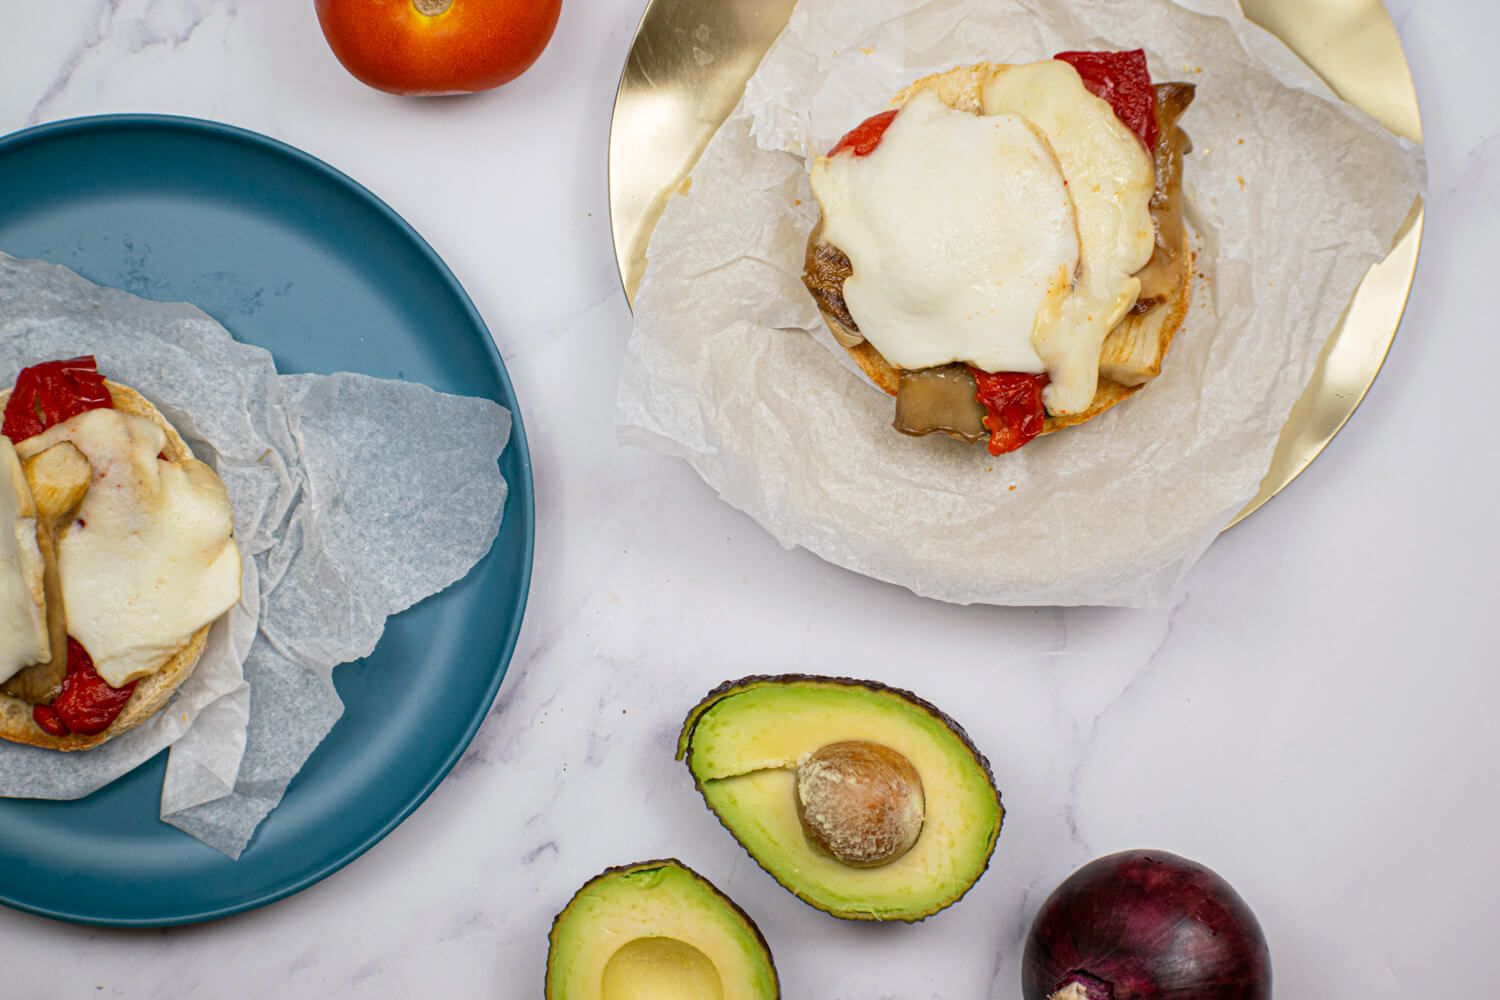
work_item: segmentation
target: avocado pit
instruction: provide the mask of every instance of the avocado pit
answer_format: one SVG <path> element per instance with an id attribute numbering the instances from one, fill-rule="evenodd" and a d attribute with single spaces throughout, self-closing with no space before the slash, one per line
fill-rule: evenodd
<path id="1" fill-rule="evenodd" d="M 925 820 L 925 800 L 920 776 L 907 758 L 886 746 L 867 741 L 845 741 L 827 744 L 800 761 L 796 769 L 795 796 L 797 813 L 806 837 L 815 847 L 847 866 L 863 868 L 883 866 L 905 855 L 917 841 Z"/>
<path id="2" fill-rule="evenodd" d="M 689 943 L 668 937 L 651 936 L 633 939 L 622 946 L 611 956 L 604 969 L 601 986 L 601 1000 L 722 1000 L 724 994 L 722 980 L 713 962 L 701 951 Z"/>

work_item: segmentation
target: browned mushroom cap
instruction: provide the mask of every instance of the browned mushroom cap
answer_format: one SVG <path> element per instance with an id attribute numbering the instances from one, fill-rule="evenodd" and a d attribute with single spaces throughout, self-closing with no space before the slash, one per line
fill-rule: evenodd
<path id="1" fill-rule="evenodd" d="M 852 263 L 843 251 L 822 239 L 823 223 L 821 218 L 809 236 L 803 281 L 829 320 L 830 328 L 841 345 L 847 348 L 856 346 L 864 340 L 847 306 L 843 290 L 844 283 L 853 273 Z"/>
<path id="2" fill-rule="evenodd" d="M 1158 120 L 1160 124 L 1160 136 L 1155 151 L 1156 186 L 1151 202 L 1151 210 L 1156 232 L 1156 246 L 1152 257 L 1137 275 L 1141 282 L 1141 291 L 1132 310 L 1133 314 L 1143 314 L 1172 299 L 1177 295 L 1181 281 L 1180 257 L 1185 250 L 1186 238 L 1181 187 L 1182 159 L 1189 144 L 1187 137 L 1176 125 L 1195 97 L 1195 84 L 1168 83 L 1156 86 Z"/>
<path id="3" fill-rule="evenodd" d="M 942 433 L 972 443 L 982 440 L 988 435 L 983 423 L 985 408 L 978 402 L 976 381 L 966 366 L 957 364 L 912 371 L 901 371 L 893 426 L 899 432 L 912 436 Z"/>

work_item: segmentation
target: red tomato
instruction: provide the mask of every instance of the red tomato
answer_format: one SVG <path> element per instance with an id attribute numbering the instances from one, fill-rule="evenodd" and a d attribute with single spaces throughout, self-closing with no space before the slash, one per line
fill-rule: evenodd
<path id="1" fill-rule="evenodd" d="M 1050 380 L 1047 374 L 1034 375 L 1023 373 L 987 373 L 970 365 L 977 387 L 977 399 L 988 410 L 983 424 L 991 433 L 988 449 L 991 454 L 996 456 L 1017 450 L 1038 436 L 1044 428 L 1046 417 L 1042 393 Z"/>
<path id="2" fill-rule="evenodd" d="M 436 95 L 474 92 L 493 88 L 513 80 L 531 66 L 547 46 L 560 16 L 561 0 L 316 0 L 316 11 L 331 50 L 350 73 L 368 85 L 389 92 L 408 95 Z"/>
<path id="3" fill-rule="evenodd" d="M 1159 125 L 1156 115 L 1156 99 L 1145 53 L 1140 49 L 1131 51 L 1065 52 L 1055 55 L 1056 59 L 1070 63 L 1079 73 L 1087 89 L 1111 105 L 1122 122 L 1139 136 L 1148 150 L 1154 150 L 1159 136 Z"/>
<path id="4" fill-rule="evenodd" d="M 885 133 L 898 115 L 898 110 L 890 110 L 870 117 L 846 134 L 830 151 L 829 156 L 834 156 L 847 150 L 857 157 L 866 156 L 875 150 L 883 139 Z"/>
<path id="5" fill-rule="evenodd" d="M 14 443 L 18 443 L 74 416 L 95 408 L 114 408 L 113 400 L 93 356 L 84 356 L 68 360 L 43 363 L 23 369 L 18 376 L 12 395 L 6 406 L 0 432 Z"/>
<path id="6" fill-rule="evenodd" d="M 82 645 L 69 636 L 67 650 L 67 671 L 59 693 L 50 705 L 33 705 L 33 719 L 39 727 L 53 736 L 64 736 L 69 734 L 94 735 L 108 728 L 130 700 L 138 682 L 132 681 L 120 688 L 112 688 L 96 671 L 92 659 Z"/>

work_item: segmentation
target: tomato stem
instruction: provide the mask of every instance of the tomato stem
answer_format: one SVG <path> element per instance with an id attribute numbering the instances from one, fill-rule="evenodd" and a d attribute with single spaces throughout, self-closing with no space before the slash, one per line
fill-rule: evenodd
<path id="1" fill-rule="evenodd" d="M 414 6 L 419 13 L 428 16 L 436 16 L 446 12 L 451 6 L 454 0 L 412 0 Z"/>

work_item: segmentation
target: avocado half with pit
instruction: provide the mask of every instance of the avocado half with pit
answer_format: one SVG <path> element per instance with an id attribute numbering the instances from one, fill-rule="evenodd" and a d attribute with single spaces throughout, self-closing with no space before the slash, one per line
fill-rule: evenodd
<path id="1" fill-rule="evenodd" d="M 752 920 L 706 879 L 673 858 L 611 868 L 587 882 L 556 917 L 550 932 L 545 991 L 546 1000 L 779 1000 L 779 984 L 769 948 Z"/>
<path id="2" fill-rule="evenodd" d="M 1004 812 L 988 762 L 956 722 L 916 695 L 876 683 L 840 678 L 791 675 L 748 678 L 723 684 L 704 698 L 686 718 L 676 755 L 686 763 L 705 802 L 757 863 L 794 895 L 817 908 L 844 919 L 919 921 L 958 901 L 985 872 L 1000 833 Z"/>

